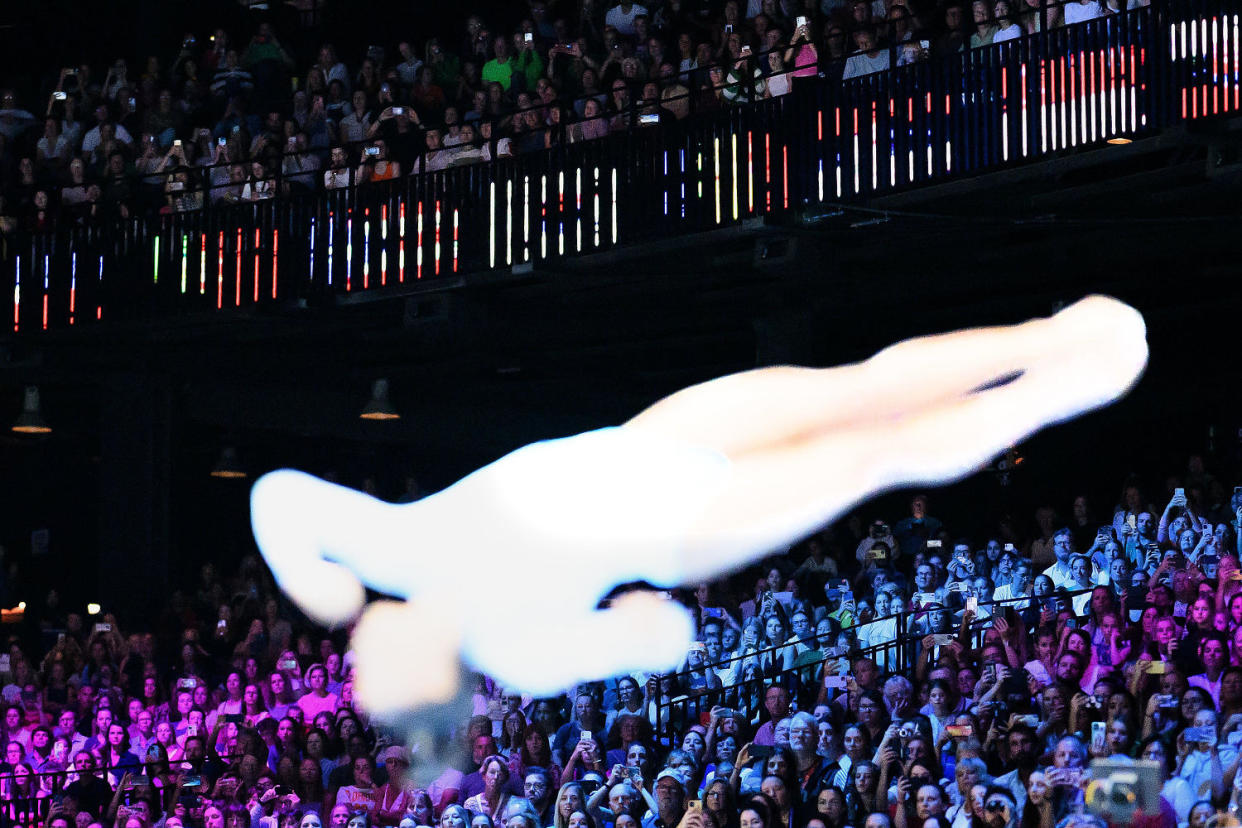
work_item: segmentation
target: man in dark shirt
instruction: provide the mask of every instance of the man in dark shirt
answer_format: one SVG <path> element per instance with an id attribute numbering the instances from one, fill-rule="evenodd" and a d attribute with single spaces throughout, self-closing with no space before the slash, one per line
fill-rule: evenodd
<path id="1" fill-rule="evenodd" d="M 349 761 L 343 762 L 330 772 L 328 781 L 329 787 L 334 789 L 355 784 L 354 773 L 354 760 L 358 758 L 369 754 L 369 749 L 364 738 L 359 734 L 352 735 L 346 744 L 346 753 Z"/>
<path id="2" fill-rule="evenodd" d="M 97 775 L 96 762 L 92 754 L 86 751 L 81 751 L 75 756 L 74 765 L 80 775 L 79 779 L 65 788 L 65 794 L 76 799 L 80 810 L 89 812 L 99 819 L 110 802 L 113 793 L 109 785 Z"/>
<path id="3" fill-rule="evenodd" d="M 673 770 L 665 769 L 658 774 L 653 788 L 657 809 L 648 815 L 642 822 L 642 828 L 673 828 L 679 824 L 685 811 L 685 787 L 681 780 Z"/>
<path id="4" fill-rule="evenodd" d="M 555 818 L 555 789 L 548 773 L 544 768 L 534 767 L 528 769 L 525 775 L 522 793 L 539 815 L 539 825 L 553 825 Z"/>
<path id="5" fill-rule="evenodd" d="M 922 550 L 926 540 L 936 537 L 943 526 L 941 521 L 927 514 L 928 501 L 925 495 L 917 494 L 911 500 L 911 516 L 899 521 L 893 529 L 893 533 L 899 544 L 900 552 L 909 560 L 918 552 Z"/>
<path id="6" fill-rule="evenodd" d="M 389 156 L 399 163 L 402 171 L 410 171 L 425 145 L 422 128 L 417 114 L 412 108 L 404 106 L 391 106 L 382 111 L 377 120 L 370 130 L 370 137 L 379 136 L 385 141 L 389 149 Z"/>
<path id="7" fill-rule="evenodd" d="M 203 737 L 199 735 L 186 737 L 184 753 L 184 762 L 189 765 L 189 772 L 201 775 L 207 785 L 212 785 L 224 773 L 224 769 L 218 761 L 208 759 L 206 749 L 206 743 Z"/>

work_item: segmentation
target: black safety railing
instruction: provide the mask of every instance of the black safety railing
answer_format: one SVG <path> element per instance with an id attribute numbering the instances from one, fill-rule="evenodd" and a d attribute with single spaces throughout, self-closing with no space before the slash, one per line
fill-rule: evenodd
<path id="1" fill-rule="evenodd" d="M 1157 0 L 1150 6 L 841 82 L 828 78 L 805 78 L 786 95 L 657 128 L 633 130 L 505 159 L 341 190 L 171 213 L 154 219 L 112 218 L 43 234 L 11 234 L 0 257 L 0 287 L 15 333 L 63 328 L 95 321 L 306 301 L 522 266 L 849 201 L 1032 161 L 1065 151 L 1132 139 L 1188 120 L 1237 112 L 1242 103 L 1237 0 Z"/>
<path id="2" fill-rule="evenodd" d="M 166 797 L 177 788 L 177 774 L 185 773 L 182 793 L 204 796 L 209 793 L 201 776 L 191 775 L 189 771 L 173 771 L 166 787 L 155 786 L 144 770 L 131 765 L 104 767 L 79 771 L 72 767 L 44 769 L 21 774 L 9 769 L 0 774 L 0 825 L 24 828 L 37 828 L 47 824 L 51 816 L 60 809 L 63 797 L 73 783 L 92 775 L 106 783 L 113 795 L 127 774 L 132 774 L 132 783 L 127 792 L 122 790 L 117 807 L 127 807 L 130 798 L 145 798 L 152 795 Z M 111 801 L 106 801 L 101 804 L 106 811 Z"/>
<path id="3" fill-rule="evenodd" d="M 709 669 L 736 679 L 715 689 L 696 684 L 703 672 L 687 670 L 658 679 L 670 690 L 648 704 L 657 739 L 670 746 L 686 727 L 699 723 L 718 705 L 737 712 L 756 725 L 763 714 L 762 702 L 766 688 L 775 685 L 791 688 L 818 688 L 827 661 L 842 659 L 845 665 L 837 674 L 843 679 L 859 659 L 869 658 L 877 665 L 882 680 L 893 674 L 908 674 L 917 662 L 923 639 L 932 632 L 926 624 L 920 624 L 930 612 L 947 611 L 951 617 L 962 609 L 930 605 L 921 609 L 901 611 L 847 628 L 856 634 L 872 625 L 880 625 L 882 641 L 846 651 L 826 650 L 812 663 L 798 664 L 788 669 L 764 669 L 791 648 L 819 649 L 818 635 L 733 655 L 705 666 Z M 1060 591 L 1041 597 L 1024 596 L 996 601 L 981 601 L 977 604 L 985 610 L 963 629 L 957 621 L 938 633 L 960 640 L 959 634 L 966 635 L 963 644 L 978 650 L 995 617 L 1011 607 L 1020 612 L 1049 599 L 1069 602 L 1095 588 Z"/>
<path id="4" fill-rule="evenodd" d="M 646 101 L 635 95 L 628 84 L 619 98 L 617 91 L 584 93 L 569 102 L 537 103 L 500 112 L 468 112 L 451 127 L 478 131 L 484 122 L 498 130 L 493 141 L 479 135 L 470 143 L 455 140 L 449 125 L 432 127 L 442 133 L 441 146 L 420 151 L 403 174 L 484 162 L 483 147 L 502 158 L 523 152 L 523 142 L 533 138 L 538 145 L 560 145 L 656 125 L 677 111 L 691 117 L 718 110 L 724 102 L 706 103 L 717 92 L 734 94 L 742 105 L 764 97 L 765 84 L 791 85 L 794 78 L 816 73 L 821 62 L 813 46 L 804 58 L 802 49 L 810 43 L 801 39 L 793 44 L 679 71 L 665 81 L 675 81 L 684 91 Z M 329 154 L 318 129 L 332 119 L 322 110 L 314 117 L 315 128 L 303 121 L 302 130 L 317 134 L 318 145 L 295 149 L 292 137 L 281 146 L 258 141 L 239 123 L 212 144 L 212 130 L 199 129 L 193 141 L 176 140 L 164 151 L 153 133 L 144 133 L 136 177 L 145 197 L 129 209 L 143 213 L 160 203 L 163 212 L 186 212 L 223 200 L 238 202 L 245 184 L 262 187 L 264 194 L 247 201 L 287 194 L 291 188 L 316 190 L 328 171 L 321 161 Z M 371 182 L 378 157 L 378 144 L 393 139 L 393 134 L 381 129 L 385 120 L 395 124 L 405 115 L 415 136 L 424 127 L 414 107 L 401 107 L 388 102 L 368 123 L 375 134 L 359 140 L 338 140 L 331 147 L 344 149 L 348 164 L 331 168 L 338 180 L 327 189 L 349 189 Z M 761 72 L 773 54 L 789 56 L 791 62 L 779 72 Z M 247 170 L 242 181 L 231 181 L 230 168 L 239 166 Z M 600 114 L 588 115 L 584 112 L 590 99 L 599 104 Z M 258 179 L 250 169 L 255 161 L 266 168 Z M 168 186 L 175 175 L 189 179 L 174 189 Z M 896 65 L 897 44 L 889 44 L 890 59 Z M 525 126 L 528 114 L 536 115 L 536 127 Z M 711 83 L 713 68 L 720 70 L 720 83 Z M 699 89 L 694 77 L 705 79 L 705 86 Z"/>
<path id="5" fill-rule="evenodd" d="M 60 767 L 48 762 L 26 774 L 10 769 L 0 772 L 0 826 L 19 828 L 41 828 L 60 809 L 67 789 L 72 793 L 71 785 L 91 775 L 105 782 L 114 796 L 130 773 L 130 785 L 117 796 L 118 811 L 129 806 L 131 800 L 159 797 L 165 805 L 170 805 L 170 794 L 180 791 L 182 797 L 206 798 L 213 794 L 208 780 L 181 761 L 172 761 L 167 772 L 155 771 L 160 777 L 158 784 L 151 774 L 156 765 L 113 765 L 78 771 L 73 765 Z M 219 755 L 219 759 L 227 764 L 242 759 L 243 753 Z M 101 802 L 106 816 L 112 800 Z M 153 821 L 159 821 L 156 813 Z"/>

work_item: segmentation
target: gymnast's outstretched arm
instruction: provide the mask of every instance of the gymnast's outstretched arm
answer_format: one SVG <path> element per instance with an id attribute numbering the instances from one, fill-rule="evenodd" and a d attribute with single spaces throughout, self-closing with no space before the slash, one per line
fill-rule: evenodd
<path id="1" fill-rule="evenodd" d="M 363 584 L 387 592 L 395 592 L 394 582 L 403 578 L 403 569 L 393 564 L 392 546 L 404 533 L 399 510 L 364 493 L 338 486 L 299 471 L 281 470 L 262 476 L 251 490 L 252 528 L 257 544 L 280 586 L 307 616 L 330 627 L 350 622 L 363 608 L 366 598 Z M 408 590 L 399 597 L 410 598 Z"/>

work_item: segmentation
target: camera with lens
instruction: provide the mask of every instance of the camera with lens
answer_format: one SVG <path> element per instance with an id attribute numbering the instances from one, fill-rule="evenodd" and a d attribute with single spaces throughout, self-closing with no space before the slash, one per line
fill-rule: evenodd
<path id="1" fill-rule="evenodd" d="M 1107 759 L 1097 759 L 1090 764 L 1091 780 L 1086 784 L 1085 799 L 1087 809 L 1092 813 L 1102 817 L 1112 824 L 1124 824 L 1130 822 L 1138 812 L 1157 816 L 1160 812 L 1160 802 L 1162 769 L 1159 763 L 1152 761 L 1138 761 Z"/>

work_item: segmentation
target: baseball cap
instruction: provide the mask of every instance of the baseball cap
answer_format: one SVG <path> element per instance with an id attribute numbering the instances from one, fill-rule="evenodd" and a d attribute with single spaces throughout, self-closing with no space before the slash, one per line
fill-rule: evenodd
<path id="1" fill-rule="evenodd" d="M 394 745 L 383 750 L 378 757 L 385 766 L 392 761 L 402 762 L 408 766 L 411 762 L 409 751 L 405 747 Z"/>

